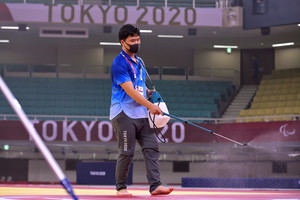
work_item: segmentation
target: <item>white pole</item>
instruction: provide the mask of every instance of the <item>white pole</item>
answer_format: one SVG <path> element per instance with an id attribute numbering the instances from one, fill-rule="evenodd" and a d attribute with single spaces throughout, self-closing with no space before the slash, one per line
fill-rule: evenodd
<path id="1" fill-rule="evenodd" d="M 41 139 L 33 125 L 29 120 L 18 101 L 13 95 L 0 75 L 0 88 L 2 92 L 13 109 L 18 116 L 24 126 L 28 132 L 29 134 L 33 139 L 36 145 L 52 169 L 55 174 L 64 186 L 66 188 L 64 184 L 65 180 L 66 181 L 68 182 L 65 184 L 69 184 L 69 182 L 66 178 L 63 172 L 45 144 Z M 75 197 L 74 192 L 72 196 L 72 193 L 71 196 L 75 199 L 73 196 L 74 195 Z M 67 189 L 70 190 L 70 188 Z M 66 186 L 69 187 L 71 186 Z"/>

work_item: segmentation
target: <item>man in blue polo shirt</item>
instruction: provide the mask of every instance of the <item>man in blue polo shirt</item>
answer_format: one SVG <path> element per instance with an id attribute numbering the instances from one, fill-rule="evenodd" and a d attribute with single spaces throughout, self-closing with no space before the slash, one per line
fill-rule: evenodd
<path id="1" fill-rule="evenodd" d="M 158 162 L 159 154 L 158 143 L 154 131 L 150 128 L 148 120 L 148 112 L 155 114 L 162 115 L 162 112 L 158 106 L 153 104 L 147 100 L 147 96 L 151 93 L 146 87 L 146 73 L 141 60 L 136 54 L 140 45 L 140 34 L 139 29 L 129 24 L 122 26 L 119 32 L 119 40 L 122 46 L 122 49 L 119 55 L 113 61 L 111 70 L 112 88 L 112 92 L 110 112 L 110 118 L 112 121 L 113 128 L 116 134 L 118 141 L 119 154 L 116 169 L 116 185 L 117 195 L 128 196 L 132 195 L 127 190 L 127 182 L 129 166 L 132 162 L 134 154 L 136 141 L 140 144 L 145 160 L 148 181 L 150 185 L 149 191 L 153 195 L 169 194 L 174 189 L 162 186 L 160 180 L 159 164 Z"/>

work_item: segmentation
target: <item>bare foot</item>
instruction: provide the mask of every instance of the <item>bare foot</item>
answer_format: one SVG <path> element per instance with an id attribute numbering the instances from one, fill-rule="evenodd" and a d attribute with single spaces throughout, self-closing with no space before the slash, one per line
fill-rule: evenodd
<path id="1" fill-rule="evenodd" d="M 117 190 L 117 194 L 116 192 L 117 196 L 128 197 L 133 195 L 126 190 L 128 189 L 122 189 L 118 191 Z"/>
<path id="2" fill-rule="evenodd" d="M 155 190 L 151 192 L 151 195 L 166 195 L 170 194 L 173 190 L 175 188 L 169 188 L 159 185 L 161 186 L 158 186 Z"/>

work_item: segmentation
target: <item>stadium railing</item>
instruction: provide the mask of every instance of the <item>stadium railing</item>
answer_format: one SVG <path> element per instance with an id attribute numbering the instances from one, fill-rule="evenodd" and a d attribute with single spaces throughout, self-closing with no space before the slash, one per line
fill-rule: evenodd
<path id="1" fill-rule="evenodd" d="M 161 0 L 157 1 L 143 0 L 0 0 L 0 2 L 7 3 L 13 3 L 36 4 L 49 4 L 56 5 L 54 4 L 75 5 L 97 5 L 114 6 L 114 5 L 121 6 L 119 5 L 126 6 L 143 6 L 166 7 L 178 7 L 199 8 L 203 8 L 226 7 L 230 7 L 231 3 L 231 0 Z"/>

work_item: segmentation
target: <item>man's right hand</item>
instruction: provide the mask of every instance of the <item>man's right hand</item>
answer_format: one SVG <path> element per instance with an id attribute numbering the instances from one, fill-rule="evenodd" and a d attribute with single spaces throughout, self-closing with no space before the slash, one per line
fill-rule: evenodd
<path id="1" fill-rule="evenodd" d="M 152 104 L 148 109 L 151 114 L 154 114 L 163 115 L 163 114 L 160 108 L 158 108 L 160 107 L 154 104 Z"/>

